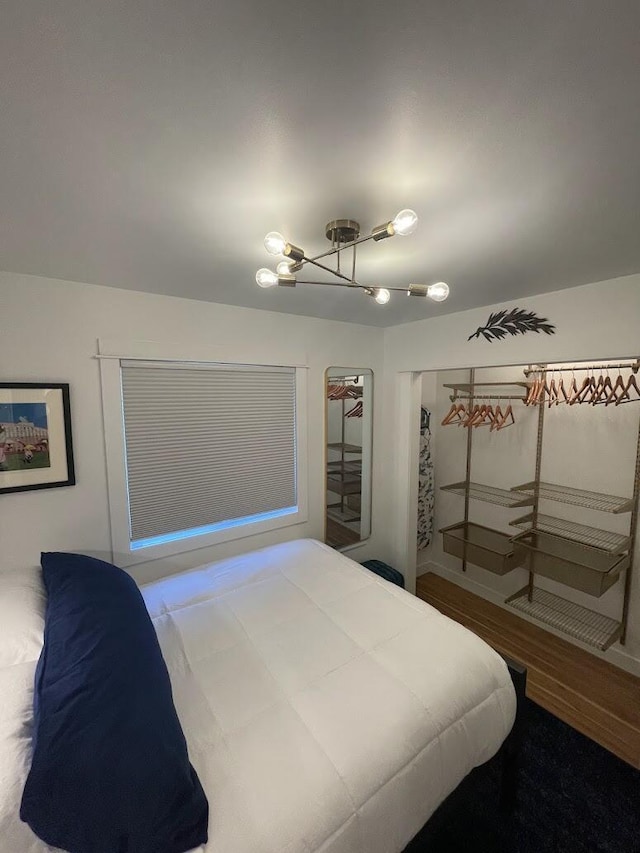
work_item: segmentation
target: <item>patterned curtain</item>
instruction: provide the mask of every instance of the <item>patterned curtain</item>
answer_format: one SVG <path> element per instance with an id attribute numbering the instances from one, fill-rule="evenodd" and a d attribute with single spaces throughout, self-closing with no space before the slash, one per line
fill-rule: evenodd
<path id="1" fill-rule="evenodd" d="M 434 493 L 434 479 L 433 460 L 431 450 L 430 413 L 422 407 L 421 415 L 419 466 L 418 507 L 417 542 L 418 551 L 425 548 L 431 543 L 433 532 L 435 491 Z"/>

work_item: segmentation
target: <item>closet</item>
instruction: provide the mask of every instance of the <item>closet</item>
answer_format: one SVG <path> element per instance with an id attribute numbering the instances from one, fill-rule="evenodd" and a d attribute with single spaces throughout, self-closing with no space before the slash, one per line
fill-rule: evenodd
<path id="1" fill-rule="evenodd" d="M 618 640 L 623 645 L 627 641 L 640 487 L 640 360 L 632 359 L 618 362 L 566 365 L 541 365 L 437 373 L 434 449 L 436 480 L 436 526 L 440 533 L 422 560 L 423 567 L 435 563 L 472 576 L 472 580 L 491 589 L 509 607 L 603 652 Z"/>

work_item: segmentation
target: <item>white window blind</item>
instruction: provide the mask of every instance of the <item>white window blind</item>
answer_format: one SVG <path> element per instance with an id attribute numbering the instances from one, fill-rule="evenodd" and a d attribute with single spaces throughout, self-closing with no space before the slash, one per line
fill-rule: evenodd
<path id="1" fill-rule="evenodd" d="M 240 523 L 244 519 L 263 518 L 295 510 L 297 504 L 296 467 L 296 369 L 231 365 L 182 365 L 178 363 L 122 362 L 121 371 L 131 544 L 140 547 L 181 532 Z"/>

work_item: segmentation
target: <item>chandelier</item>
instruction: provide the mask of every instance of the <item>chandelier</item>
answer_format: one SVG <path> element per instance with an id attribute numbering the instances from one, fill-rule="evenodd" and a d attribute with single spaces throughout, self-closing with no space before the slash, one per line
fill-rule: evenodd
<path id="1" fill-rule="evenodd" d="M 399 212 L 394 219 L 376 227 L 367 236 L 360 236 L 360 224 L 356 221 L 348 219 L 331 220 L 325 227 L 325 235 L 331 243 L 331 249 L 309 258 L 304 250 L 289 242 L 278 232 L 270 232 L 264 239 L 265 247 L 270 254 L 283 256 L 275 272 L 267 268 L 260 268 L 256 274 L 256 283 L 264 289 L 275 286 L 294 287 L 298 284 L 337 286 L 359 289 L 382 305 L 389 302 L 393 290 L 410 296 L 427 297 L 437 302 L 443 302 L 449 295 L 449 286 L 442 281 L 430 285 L 412 284 L 402 287 L 382 287 L 363 284 L 356 279 L 356 255 L 358 245 L 371 240 L 378 242 L 389 237 L 410 235 L 417 229 L 418 216 L 413 210 L 405 209 Z M 299 280 L 296 275 L 308 264 L 331 274 L 336 280 Z M 319 262 L 335 255 L 335 268 Z M 351 250 L 351 257 L 344 263 L 344 253 Z"/>

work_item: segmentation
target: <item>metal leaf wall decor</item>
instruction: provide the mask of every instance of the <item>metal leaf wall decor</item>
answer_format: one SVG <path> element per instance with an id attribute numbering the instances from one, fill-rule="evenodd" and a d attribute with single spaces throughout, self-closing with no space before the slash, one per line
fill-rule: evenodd
<path id="1" fill-rule="evenodd" d="M 539 317 L 534 312 L 530 312 L 516 308 L 509 311 L 505 309 L 491 314 L 485 326 L 478 327 L 475 333 L 471 334 L 468 339 L 484 337 L 487 341 L 500 340 L 509 335 L 514 336 L 528 332 L 543 333 L 548 335 L 555 334 L 556 328 L 553 324 L 549 323 L 548 319 Z"/>

